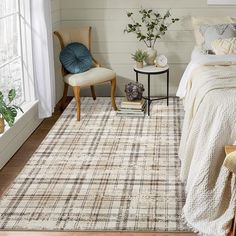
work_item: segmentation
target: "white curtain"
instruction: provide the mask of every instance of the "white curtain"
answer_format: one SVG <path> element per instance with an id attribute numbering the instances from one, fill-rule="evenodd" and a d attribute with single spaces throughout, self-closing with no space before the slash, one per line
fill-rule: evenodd
<path id="1" fill-rule="evenodd" d="M 50 117 L 54 111 L 55 101 L 55 82 L 53 48 L 52 30 L 51 11 L 51 4 L 50 0 L 31 0 L 31 13 L 32 35 L 33 57 L 34 70 L 35 86 L 35 91 L 36 97 L 39 101 L 39 118 L 43 118 Z"/>

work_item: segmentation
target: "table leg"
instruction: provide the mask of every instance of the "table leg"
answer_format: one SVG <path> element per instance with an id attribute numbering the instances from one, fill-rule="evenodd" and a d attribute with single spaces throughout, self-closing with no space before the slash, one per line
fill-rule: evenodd
<path id="1" fill-rule="evenodd" d="M 150 116 L 150 102 L 151 104 L 150 97 L 150 74 L 148 74 L 148 116 Z"/>
<path id="2" fill-rule="evenodd" d="M 138 82 L 138 72 L 136 72 L 136 82 Z"/>
<path id="3" fill-rule="evenodd" d="M 169 104 L 169 69 L 167 72 L 167 107 Z"/>

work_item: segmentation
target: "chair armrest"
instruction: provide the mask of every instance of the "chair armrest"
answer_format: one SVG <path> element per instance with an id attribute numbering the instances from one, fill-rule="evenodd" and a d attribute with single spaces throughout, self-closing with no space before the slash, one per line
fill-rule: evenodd
<path id="1" fill-rule="evenodd" d="M 93 65 L 96 67 L 101 67 L 100 63 L 98 63 L 96 59 L 92 57 Z"/>
<path id="2" fill-rule="evenodd" d="M 225 153 L 228 154 L 232 152 L 236 151 L 236 145 L 227 145 L 229 146 L 225 146 Z"/>

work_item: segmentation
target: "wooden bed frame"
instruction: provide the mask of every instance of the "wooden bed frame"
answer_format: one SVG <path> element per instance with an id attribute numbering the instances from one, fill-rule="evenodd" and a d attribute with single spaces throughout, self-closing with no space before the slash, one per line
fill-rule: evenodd
<path id="1" fill-rule="evenodd" d="M 232 146 L 225 146 L 225 151 L 226 155 L 232 152 L 236 151 L 236 146 L 234 145 L 230 145 Z M 236 209 L 235 211 L 235 215 L 233 224 L 232 228 L 232 232 L 230 234 L 231 236 L 235 236 L 236 234 Z"/>

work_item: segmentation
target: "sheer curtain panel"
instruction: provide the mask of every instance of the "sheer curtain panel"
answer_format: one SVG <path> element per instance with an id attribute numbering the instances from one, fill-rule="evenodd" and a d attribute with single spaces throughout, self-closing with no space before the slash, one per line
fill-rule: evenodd
<path id="1" fill-rule="evenodd" d="M 55 103 L 55 77 L 54 70 L 53 47 L 52 31 L 51 12 L 51 7 L 50 0 L 32 0 L 31 3 L 31 13 L 32 35 L 33 59 L 34 68 L 35 88 L 36 97 L 39 101 L 39 118 L 43 118 L 50 117 L 54 109 Z"/>

